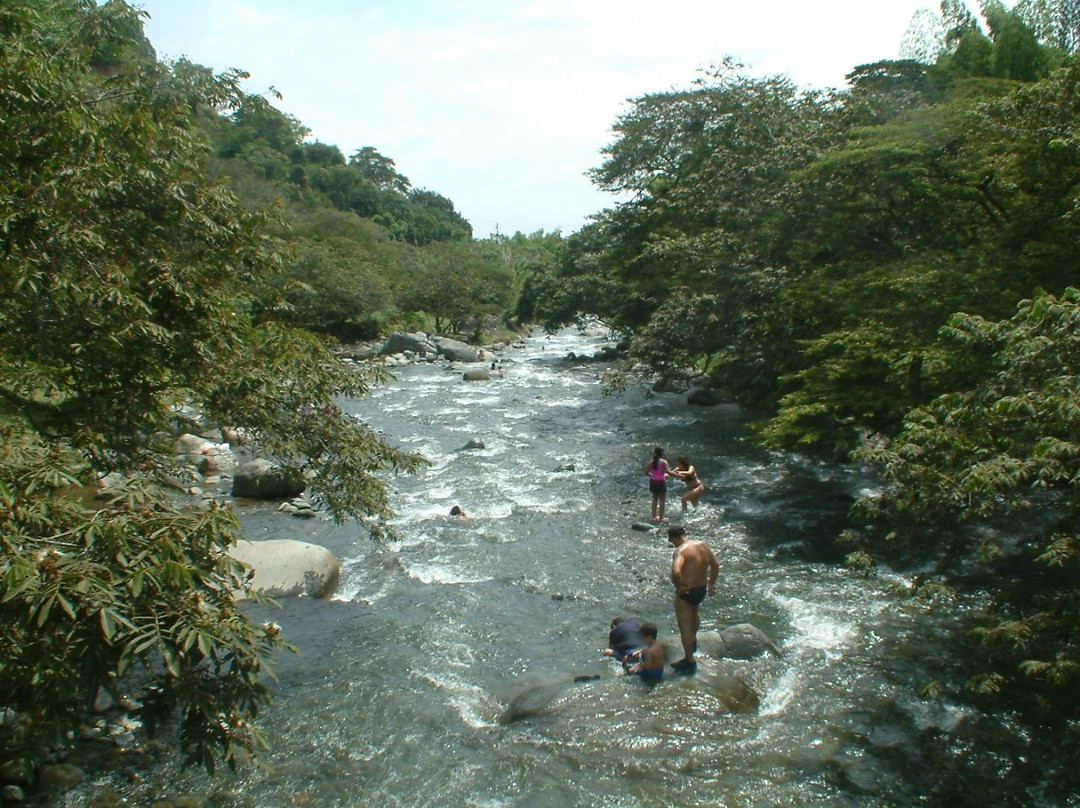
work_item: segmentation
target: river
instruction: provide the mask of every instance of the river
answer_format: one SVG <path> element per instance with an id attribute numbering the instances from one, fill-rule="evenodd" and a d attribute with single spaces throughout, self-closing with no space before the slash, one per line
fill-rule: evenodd
<path id="1" fill-rule="evenodd" d="M 344 561 L 340 589 L 332 600 L 295 599 L 271 614 L 300 653 L 280 656 L 274 702 L 259 718 L 272 744 L 262 767 L 206 777 L 166 761 L 136 784 L 99 781 L 93 787 L 118 787 L 136 801 L 178 793 L 213 793 L 216 806 L 474 806 L 478 808 L 539 808 L 543 806 L 770 806 L 1053 805 L 1055 797 L 1053 747 L 1010 718 L 984 715 L 959 700 L 952 651 L 964 636 L 968 612 L 905 597 L 908 579 L 881 569 L 869 578 L 844 569 L 832 547 L 848 503 L 875 480 L 852 468 L 764 450 L 751 441 L 746 415 L 733 405 L 691 408 L 680 395 L 631 390 L 605 395 L 604 364 L 567 362 L 567 353 L 591 354 L 604 339 L 568 331 L 551 337 L 538 333 L 502 355 L 504 372 L 488 382 L 468 383 L 444 364 L 412 364 L 364 399 L 342 403 L 400 445 L 428 456 L 432 464 L 417 475 L 392 479 L 397 542 L 375 544 L 355 526 L 289 518 L 266 506 L 241 512 L 250 538 L 294 538 L 323 544 Z M 692 459 L 709 489 L 699 509 L 680 515 L 677 484 L 669 498 L 669 520 L 711 544 L 722 566 L 716 595 L 701 605 L 703 631 L 748 621 L 768 633 L 782 655 L 742 661 L 702 659 L 697 676 L 673 676 L 650 688 L 601 655 L 612 616 L 633 615 L 676 633 L 668 576 L 671 552 L 663 532 L 635 532 L 630 525 L 649 520 L 649 497 L 643 469 L 656 443 Z M 721 674 L 739 676 L 761 696 L 760 708 L 749 714 L 728 714 L 710 684 Z M 510 701 L 534 687 L 547 696 L 540 713 L 508 724 L 499 720 Z M 456 503 L 467 511 L 469 522 L 447 516 Z M 580 673 L 601 678 L 571 684 Z"/>

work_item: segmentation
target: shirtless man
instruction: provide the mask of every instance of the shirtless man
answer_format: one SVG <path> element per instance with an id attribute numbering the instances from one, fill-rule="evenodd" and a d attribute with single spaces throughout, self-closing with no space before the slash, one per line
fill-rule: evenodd
<path id="1" fill-rule="evenodd" d="M 696 667 L 694 653 L 696 646 L 696 637 L 700 622 L 699 605 L 707 595 L 715 595 L 715 584 L 719 571 L 719 564 L 711 549 L 704 541 L 686 539 L 686 529 L 681 526 L 672 526 L 668 532 L 668 540 L 674 547 L 671 571 L 671 580 L 675 587 L 674 608 L 685 657 L 671 666 L 681 672 L 692 672 Z"/>

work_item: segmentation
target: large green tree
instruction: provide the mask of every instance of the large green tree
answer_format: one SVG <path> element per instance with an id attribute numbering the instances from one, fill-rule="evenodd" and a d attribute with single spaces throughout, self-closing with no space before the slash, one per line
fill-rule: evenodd
<path id="1" fill-rule="evenodd" d="M 1075 697 L 1080 671 L 1080 417 L 1080 291 L 1072 287 L 1059 297 L 1046 294 L 1021 302 L 1013 318 L 996 322 L 969 315 L 955 315 L 947 331 L 957 353 L 989 370 L 976 385 L 941 396 L 907 414 L 902 431 L 891 445 L 862 455 L 884 469 L 888 487 L 860 504 L 872 527 L 873 549 L 891 557 L 932 557 L 945 581 L 955 581 L 987 567 L 996 580 L 994 605 L 981 635 L 989 650 L 987 667 L 972 684 L 985 693 L 1006 691 L 1021 703 L 1040 692 L 1074 718 L 1080 703 Z"/>
<path id="2" fill-rule="evenodd" d="M 199 120 L 240 107 L 239 74 L 167 68 L 148 55 L 136 12 L 125 3 L 84 0 L 12 0 L 0 5 L 0 398 L 4 403 L 0 482 L 0 707 L 19 718 L 0 727 L 0 758 L 39 760 L 74 727 L 98 688 L 115 689 L 138 671 L 148 695 L 143 717 L 153 722 L 181 715 L 181 741 L 192 759 L 210 765 L 218 753 L 231 763 L 260 742 L 250 723 L 264 697 L 267 663 L 281 640 L 275 629 L 250 623 L 233 598 L 248 587 L 247 572 L 226 555 L 240 528 L 227 508 L 197 513 L 169 494 L 172 454 L 167 427 L 179 402 L 193 402 L 218 421 L 247 427 L 262 451 L 311 476 L 314 494 L 339 518 L 387 515 L 385 472 L 414 468 L 419 459 L 395 449 L 333 405 L 340 395 L 361 395 L 376 376 L 343 368 L 317 339 L 253 314 L 253 297 L 270 302 L 279 276 L 278 243 L 267 236 L 262 217 L 246 212 L 226 189 L 206 178 Z M 79 486 L 108 470 L 123 472 L 127 481 L 106 504 L 88 508 L 76 494 Z"/>
<path id="3" fill-rule="evenodd" d="M 401 283 L 401 302 L 405 309 L 431 317 L 436 333 L 462 333 L 470 320 L 479 323 L 485 316 L 501 314 L 508 308 L 513 287 L 513 275 L 510 269 L 474 243 L 435 243 L 422 248 L 415 264 Z"/>

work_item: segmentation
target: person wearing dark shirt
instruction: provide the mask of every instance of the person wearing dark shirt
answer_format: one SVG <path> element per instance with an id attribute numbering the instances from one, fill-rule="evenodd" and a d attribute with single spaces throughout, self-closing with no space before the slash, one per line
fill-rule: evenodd
<path id="1" fill-rule="evenodd" d="M 630 653 L 647 646 L 641 632 L 642 624 L 634 618 L 616 617 L 611 622 L 608 647 L 604 653 L 613 656 L 621 662 Z"/>

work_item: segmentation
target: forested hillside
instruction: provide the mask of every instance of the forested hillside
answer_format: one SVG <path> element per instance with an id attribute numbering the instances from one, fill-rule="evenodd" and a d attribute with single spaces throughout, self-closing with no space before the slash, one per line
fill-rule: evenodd
<path id="1" fill-rule="evenodd" d="M 338 146 L 311 140 L 306 126 L 259 95 L 243 95 L 237 107 L 224 114 L 209 110 L 199 122 L 213 152 L 207 170 L 224 180 L 247 208 L 274 211 L 277 225 L 271 228 L 285 249 L 281 279 L 286 307 L 275 314 L 301 327 L 341 339 L 373 338 L 391 329 L 428 330 L 479 337 L 478 325 L 499 325 L 513 306 L 524 273 L 546 263 L 561 241 L 560 234 L 534 233 L 474 240 L 471 225 L 456 211 L 453 202 L 435 191 L 415 187 L 390 158 L 371 146 L 361 147 L 346 158 Z M 184 72 L 205 72 L 205 68 L 182 61 L 172 69 Z"/>
<path id="2" fill-rule="evenodd" d="M 856 527 L 846 534 L 853 563 L 867 568 L 878 558 L 928 569 L 922 592 L 940 594 L 976 577 L 997 595 L 992 618 L 985 628 L 987 660 L 973 688 L 1074 708 L 1079 659 L 1080 467 L 1080 295 L 1080 195 L 1080 68 L 1075 55 L 1080 16 L 1072 3 L 1021 3 L 1013 10 L 986 0 L 979 21 L 961 3 L 947 0 L 909 48 L 930 55 L 926 60 L 883 61 L 854 68 L 843 93 L 801 89 L 782 77 L 760 78 L 729 62 L 701 76 L 693 88 L 634 98 L 594 174 L 595 183 L 630 198 L 570 237 L 555 269 L 528 278 L 518 308 L 521 317 L 555 326 L 585 314 L 603 318 L 632 337 L 631 355 L 650 374 L 678 390 L 691 374 L 760 412 L 760 438 L 772 446 L 873 463 L 886 475 L 883 494 L 858 504 Z"/>

